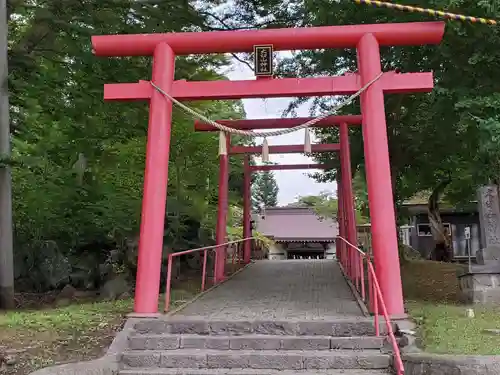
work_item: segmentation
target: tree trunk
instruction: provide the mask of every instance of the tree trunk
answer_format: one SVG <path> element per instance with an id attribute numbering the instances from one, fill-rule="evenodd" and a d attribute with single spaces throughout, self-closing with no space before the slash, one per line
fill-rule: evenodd
<path id="1" fill-rule="evenodd" d="M 10 165 L 0 166 L 0 309 L 12 309 L 15 307 L 14 294 L 14 275 L 13 252 L 12 217 L 11 178 Z M 10 137 L 9 114 L 8 83 L 7 79 L 8 75 L 7 36 L 7 9 L 6 0 L 0 0 L 0 111 L 0 156 L 8 158 L 10 155 Z"/>
<path id="2" fill-rule="evenodd" d="M 439 210 L 439 200 L 442 193 L 452 180 L 448 178 L 437 185 L 429 198 L 427 208 L 430 227 L 434 241 L 434 248 L 430 253 L 430 258 L 435 261 L 450 262 L 452 259 L 451 234 L 443 225 Z"/>

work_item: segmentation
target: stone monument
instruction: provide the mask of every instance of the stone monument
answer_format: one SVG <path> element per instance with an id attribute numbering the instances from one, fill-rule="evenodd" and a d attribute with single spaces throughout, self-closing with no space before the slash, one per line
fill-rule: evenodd
<path id="1" fill-rule="evenodd" d="M 494 185 L 481 186 L 478 190 L 478 207 L 480 223 L 481 239 L 482 248 L 476 252 L 476 264 L 470 266 L 467 272 L 459 276 L 459 284 L 462 295 L 463 301 L 467 303 L 480 304 L 493 304 L 500 303 L 500 203 L 498 191 L 498 186 Z"/>

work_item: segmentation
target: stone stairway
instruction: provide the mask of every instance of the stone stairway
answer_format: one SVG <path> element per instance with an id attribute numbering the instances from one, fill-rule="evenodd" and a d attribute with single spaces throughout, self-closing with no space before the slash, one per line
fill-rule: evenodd
<path id="1" fill-rule="evenodd" d="M 181 317 L 174 317 L 167 320 L 159 319 L 141 320 L 136 323 L 128 338 L 128 348 L 122 355 L 120 366 L 120 375 L 167 375 L 171 374 L 186 375 L 265 375 L 280 374 L 284 375 L 315 374 L 334 375 L 338 374 L 355 375 L 364 375 L 387 374 L 391 367 L 392 358 L 385 337 L 375 337 L 373 320 L 366 318 L 342 318 L 326 321 L 319 320 L 303 321 L 220 321 Z"/>

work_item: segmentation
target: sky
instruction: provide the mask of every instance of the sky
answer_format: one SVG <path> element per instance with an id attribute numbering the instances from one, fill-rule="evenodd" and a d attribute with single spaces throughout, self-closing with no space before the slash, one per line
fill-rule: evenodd
<path id="1" fill-rule="evenodd" d="M 287 171 L 273 171 L 279 188 L 278 199 L 278 205 L 282 206 L 296 201 L 299 196 L 316 195 L 323 191 L 336 192 L 336 182 L 326 183 L 319 183 L 307 175 L 317 170 L 289 170 Z M 246 114 L 248 119 L 261 118 L 281 118 L 283 112 L 294 98 L 270 98 L 268 99 L 244 99 L 243 102 Z M 270 154 L 269 161 L 279 164 L 299 164 L 316 163 L 313 159 L 301 154 Z M 268 137 L 268 145 L 304 144 L 305 130 L 299 131 L 275 137 Z M 224 73 L 232 80 L 247 80 L 255 79 L 254 74 L 249 67 L 244 64 L 234 60 L 233 65 L 230 70 Z M 306 103 L 297 109 L 298 116 L 303 117 L 309 116 L 309 105 Z M 262 144 L 262 137 L 256 140 L 258 144 Z M 316 143 L 317 140 L 313 136 L 312 143 Z M 260 163 L 260 158 L 255 159 Z"/>

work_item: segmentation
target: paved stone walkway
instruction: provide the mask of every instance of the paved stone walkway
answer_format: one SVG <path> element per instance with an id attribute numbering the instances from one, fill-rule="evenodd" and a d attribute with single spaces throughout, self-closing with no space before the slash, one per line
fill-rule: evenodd
<path id="1" fill-rule="evenodd" d="M 175 316 L 186 316 L 206 319 L 237 320 L 249 320 L 268 319 L 285 320 L 289 319 L 300 320 L 325 320 L 342 317 L 363 317 L 362 312 L 344 278 L 336 262 L 329 260 L 299 260 L 271 261 L 265 260 L 254 263 L 231 279 L 178 312 Z"/>

